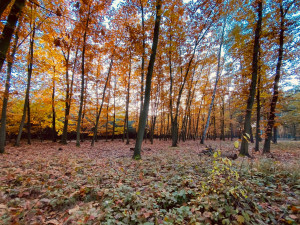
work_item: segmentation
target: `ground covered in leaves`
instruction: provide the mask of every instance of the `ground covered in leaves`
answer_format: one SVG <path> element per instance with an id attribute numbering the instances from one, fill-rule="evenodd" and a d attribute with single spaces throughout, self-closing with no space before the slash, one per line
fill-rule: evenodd
<path id="1" fill-rule="evenodd" d="M 233 161 L 220 157 L 219 152 L 211 156 L 198 154 L 206 147 L 194 141 L 179 143 L 179 147 L 171 148 L 169 141 L 155 141 L 154 146 L 147 143 L 143 145 L 142 160 L 136 161 L 131 159 L 133 142 L 129 146 L 118 140 L 113 142 L 98 141 L 93 149 L 88 141 L 83 143 L 80 148 L 75 147 L 75 143 L 71 142 L 66 146 L 49 142 L 35 142 L 30 146 L 25 144 L 19 148 L 8 146 L 5 154 L 0 155 L 0 224 L 149 224 L 299 224 L 300 208 L 299 200 L 300 188 L 300 141 L 282 141 L 277 145 L 273 145 L 272 155 L 263 156 L 259 153 L 252 153 L 253 159 L 239 157 Z M 234 152 L 233 142 L 207 141 L 208 144 L 223 151 Z"/>

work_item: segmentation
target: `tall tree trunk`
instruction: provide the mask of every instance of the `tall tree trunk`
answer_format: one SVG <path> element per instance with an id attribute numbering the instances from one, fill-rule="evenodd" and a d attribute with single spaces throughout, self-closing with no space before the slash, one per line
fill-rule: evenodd
<path id="1" fill-rule="evenodd" d="M 225 30 L 226 24 L 226 18 L 223 25 L 223 27 L 221 37 L 221 39 L 218 54 L 218 61 L 217 68 L 216 79 L 213 92 L 212 98 L 209 109 L 207 118 L 206 123 L 201 139 L 200 143 L 203 144 L 204 144 L 205 139 L 206 135 L 210 122 L 210 116 L 214 102 L 217 86 L 220 76 L 221 58 L 221 54 L 224 37 Z"/>
<path id="2" fill-rule="evenodd" d="M 87 84 L 88 80 L 87 79 L 85 80 L 86 84 L 85 82 L 84 93 L 83 108 L 82 114 L 81 125 L 81 129 L 86 130 L 82 128 L 85 126 L 84 125 L 84 120 L 86 112 L 86 108 L 87 94 Z M 84 142 L 84 134 L 81 133 L 80 136 L 81 142 Z"/>
<path id="3" fill-rule="evenodd" d="M 97 135 L 98 125 L 102 110 L 102 109 L 104 102 L 106 93 L 106 89 L 108 85 L 108 83 L 110 76 L 114 60 L 114 52 L 111 57 L 111 61 L 109 67 L 108 72 L 105 83 L 102 95 L 102 101 L 98 112 L 97 112 L 95 125 L 94 130 L 93 138 L 92 139 L 91 146 L 95 146 L 94 145 Z"/>
<path id="4" fill-rule="evenodd" d="M 109 117 L 109 111 L 110 97 L 110 90 L 112 89 L 109 89 L 108 96 L 108 100 L 106 110 L 106 143 L 108 140 L 108 131 Z"/>
<path id="5" fill-rule="evenodd" d="M 90 5 L 88 15 L 86 22 L 85 29 L 83 37 L 83 41 L 82 58 L 82 65 L 81 84 L 81 90 L 80 101 L 80 105 L 78 115 L 77 125 L 76 134 L 76 146 L 79 147 L 80 145 L 80 135 L 81 121 L 83 105 L 84 97 L 85 71 L 85 59 L 86 41 L 86 37 L 89 23 L 90 11 Z"/>
<path id="6" fill-rule="evenodd" d="M 275 126 L 273 127 L 273 131 L 272 142 L 275 144 L 277 144 L 277 140 L 278 134 L 277 126 Z"/>
<path id="7" fill-rule="evenodd" d="M 12 1 L 13 0 L 0 0 L 0 19 L 3 12 L 4 12 L 7 7 Z"/>
<path id="8" fill-rule="evenodd" d="M 285 16 L 289 8 L 289 6 L 285 11 L 283 8 L 282 2 L 280 2 L 280 29 L 279 40 L 278 59 L 276 69 L 275 81 L 274 82 L 273 95 L 271 103 L 270 112 L 268 119 L 267 127 L 266 131 L 266 135 L 263 149 L 263 153 L 269 153 L 270 151 L 270 146 L 272 135 L 272 131 L 275 121 L 275 111 L 279 93 L 278 90 L 279 82 L 281 74 L 281 68 L 283 57 L 284 36 L 285 24 L 284 25 Z"/>
<path id="9" fill-rule="evenodd" d="M 141 157 L 141 147 L 145 130 L 149 107 L 151 90 L 151 83 L 154 66 L 159 36 L 159 32 L 161 17 L 161 8 L 162 2 L 161 0 L 157 0 L 156 3 L 156 15 L 153 40 L 152 47 L 152 49 L 149 63 L 148 68 L 146 79 L 145 97 L 144 102 L 143 109 L 139 119 L 138 131 L 135 146 L 133 158 L 137 160 L 142 158 Z"/>
<path id="10" fill-rule="evenodd" d="M 14 42 L 11 54 L 11 60 L 8 61 L 7 66 L 7 73 L 5 85 L 5 89 L 3 95 L 2 114 L 1 119 L 0 138 L 0 153 L 4 153 L 5 149 L 6 137 L 6 127 L 7 111 L 7 107 L 9 96 L 10 83 L 12 70 L 13 63 L 17 49 L 18 42 L 19 38 L 19 33 L 20 25 L 19 25 L 16 31 Z"/>
<path id="11" fill-rule="evenodd" d="M 130 91 L 130 87 L 131 71 L 131 49 L 128 51 L 130 51 L 129 62 L 129 71 L 127 91 L 126 106 L 126 113 L 125 117 L 126 125 L 126 145 L 130 144 L 129 143 L 129 117 L 128 119 L 129 111 L 129 107 Z M 125 129 L 124 130 L 125 132 Z"/>
<path id="12" fill-rule="evenodd" d="M 30 146 L 31 144 L 31 120 L 30 105 L 30 99 L 28 99 L 27 110 L 27 142 Z"/>
<path id="13" fill-rule="evenodd" d="M 144 16 L 144 9 L 142 0 L 140 0 L 141 9 L 142 25 L 143 38 L 142 45 L 143 52 L 142 53 L 141 71 L 141 94 L 140 111 L 140 115 L 142 112 L 143 107 L 144 87 L 144 72 L 145 56 L 145 52 L 146 46 L 145 41 L 145 33 Z"/>
<path id="14" fill-rule="evenodd" d="M 114 94 L 113 99 L 114 97 L 113 110 L 114 110 L 113 117 L 113 124 L 112 137 L 111 141 L 113 141 L 115 136 L 115 131 L 116 115 L 116 109 L 115 105 L 116 93 L 116 88 L 117 80 L 115 76 L 114 89 Z"/>
<path id="15" fill-rule="evenodd" d="M 16 146 L 20 146 L 20 142 L 26 117 L 27 109 L 28 111 L 28 126 L 29 124 L 28 133 L 28 141 L 29 143 L 30 135 L 30 121 L 29 102 L 29 97 L 31 81 L 32 72 L 33 62 L 33 53 L 34 47 L 35 29 L 35 23 L 33 26 L 33 30 L 32 35 L 30 39 L 29 55 L 30 59 L 28 66 L 28 77 L 26 91 L 24 104 L 23 113 L 22 119 L 19 128 L 19 130 L 15 145 Z"/>
<path id="16" fill-rule="evenodd" d="M 26 0 L 15 0 L 15 2 L 12 7 L 7 19 L 5 26 L 0 37 L 0 73 L 2 69 L 2 67 L 6 58 L 7 51 L 8 51 L 11 39 L 13 34 L 15 30 L 15 27 L 20 15 L 22 10 L 25 5 Z M 5 6 L 5 0 L 1 0 L 1 6 Z"/>
<path id="17" fill-rule="evenodd" d="M 259 142 L 261 141 L 260 130 L 260 119 L 261 115 L 260 111 L 261 107 L 260 99 L 260 95 L 261 77 L 260 70 L 259 68 L 258 79 L 257 88 L 256 101 L 257 105 L 256 112 L 256 130 L 255 147 L 255 151 L 258 152 L 259 150 Z M 260 69 L 260 66 L 259 67 Z"/>
<path id="18" fill-rule="evenodd" d="M 251 125 L 251 117 L 253 104 L 256 91 L 257 78 L 258 68 L 258 61 L 259 51 L 260 47 L 259 42 L 261 30 L 262 16 L 262 1 L 260 0 L 257 4 L 256 11 L 257 9 L 258 18 L 255 33 L 255 34 L 252 65 L 252 76 L 249 96 L 247 102 L 247 106 L 244 124 L 244 128 L 242 136 L 242 141 L 240 150 L 240 154 L 243 155 L 249 156 L 248 147 L 248 140 L 245 136 L 250 135 Z"/>
<path id="19" fill-rule="evenodd" d="M 53 66 L 54 74 L 52 80 L 52 138 L 53 142 L 56 142 L 57 135 L 56 132 L 56 120 L 55 103 L 55 72 L 56 74 L 55 66 Z"/>

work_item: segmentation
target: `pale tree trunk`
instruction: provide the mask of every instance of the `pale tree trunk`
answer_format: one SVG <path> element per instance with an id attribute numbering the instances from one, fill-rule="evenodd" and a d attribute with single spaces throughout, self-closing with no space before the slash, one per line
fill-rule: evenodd
<path id="1" fill-rule="evenodd" d="M 129 112 L 129 107 L 130 91 L 130 87 L 131 71 L 131 49 L 128 51 L 130 51 L 129 62 L 129 70 L 127 91 L 126 106 L 125 124 L 124 126 L 126 126 L 126 145 L 130 144 L 129 143 L 129 116 L 128 118 Z M 124 131 L 125 133 L 125 128 Z"/>
<path id="2" fill-rule="evenodd" d="M 247 102 L 247 106 L 244 124 L 244 129 L 242 135 L 242 142 L 240 150 L 240 154 L 243 155 L 249 156 L 248 147 L 248 142 L 247 135 L 250 135 L 251 127 L 251 117 L 254 100 L 256 90 L 257 78 L 258 68 L 258 64 L 259 58 L 258 60 L 260 46 L 259 43 L 260 35 L 261 31 L 262 15 L 262 1 L 260 0 L 257 4 L 257 10 L 258 18 L 255 33 L 255 34 L 252 65 L 252 76 L 249 96 Z"/>
<path id="3" fill-rule="evenodd" d="M 0 138 L 0 153 L 4 153 L 5 149 L 6 137 L 6 127 L 7 111 L 7 107 L 9 96 L 10 83 L 12 70 L 13 63 L 17 49 L 18 42 L 19 38 L 18 33 L 19 35 L 20 24 L 19 24 L 15 35 L 14 42 L 12 50 L 10 57 L 10 59 L 7 63 L 7 73 L 5 85 L 5 89 L 3 94 L 2 115 L 1 119 Z"/>
<path id="4" fill-rule="evenodd" d="M 137 160 L 142 158 L 141 157 L 141 148 L 147 120 L 149 107 L 151 90 L 151 83 L 154 66 L 157 47 L 158 43 L 159 35 L 159 30 L 161 18 L 161 6 L 162 2 L 161 0 L 157 0 L 156 5 L 156 15 L 153 40 L 152 47 L 152 48 L 146 79 L 145 98 L 144 100 L 143 109 L 139 119 L 138 131 L 137 136 L 134 152 L 133 158 Z"/>
<path id="5" fill-rule="evenodd" d="M 105 98 L 106 93 L 106 89 L 108 85 L 109 80 L 112 68 L 114 60 L 114 52 L 111 57 L 111 61 L 109 67 L 108 72 L 105 83 L 102 95 L 102 101 L 98 112 L 97 112 L 95 124 L 93 137 L 92 139 L 91 146 L 95 146 L 94 145 L 97 135 L 98 125 L 102 110 Z"/>
<path id="6" fill-rule="evenodd" d="M 140 0 L 141 11 L 142 23 L 142 29 L 143 35 L 142 47 L 143 51 L 142 54 L 141 71 L 141 94 L 140 111 L 140 115 L 142 112 L 143 107 L 144 87 L 144 73 L 145 55 L 145 50 L 146 46 L 145 41 L 145 33 L 144 16 L 144 9 L 142 0 Z M 140 116 L 141 118 L 141 115 Z"/>
<path id="7" fill-rule="evenodd" d="M 205 139 L 206 135 L 210 122 L 210 115 L 212 110 L 213 104 L 214 106 L 214 101 L 216 93 L 217 86 L 220 76 L 221 58 L 221 53 L 224 37 L 225 30 L 226 24 L 226 18 L 223 25 L 223 27 L 221 37 L 221 39 L 218 54 L 218 61 L 217 68 L 216 79 L 213 92 L 212 99 L 210 104 L 207 118 L 206 123 L 201 139 L 200 143 L 203 144 L 204 144 Z"/>
<path id="8" fill-rule="evenodd" d="M 267 127 L 266 132 L 266 136 L 263 149 L 263 153 L 269 153 L 270 151 L 270 147 L 272 136 L 272 131 L 275 121 L 275 111 L 279 93 L 278 88 L 279 90 L 279 82 L 281 74 L 281 68 L 283 57 L 283 53 L 284 47 L 283 49 L 284 43 L 284 37 L 285 25 L 284 23 L 285 17 L 289 9 L 290 5 L 285 9 L 283 9 L 283 6 L 281 1 L 280 3 L 280 29 L 279 40 L 278 59 L 276 68 L 276 72 L 274 84 L 273 93 L 270 110 L 270 114 L 269 114 Z"/>
<path id="9" fill-rule="evenodd" d="M 4 62 L 6 58 L 7 51 L 8 51 L 11 39 L 13 34 L 15 30 L 15 27 L 20 15 L 22 10 L 25 5 L 26 0 L 15 0 L 15 2 L 12 7 L 7 19 L 5 26 L 0 37 L 0 72 L 1 72 Z M 5 6 L 6 2 L 5 0 L 1 0 L 1 7 L 6 8 Z"/>
<path id="10" fill-rule="evenodd" d="M 31 81 L 32 72 L 33 60 L 34 41 L 35 33 L 35 23 L 33 26 L 33 31 L 30 39 L 29 56 L 30 60 L 28 66 L 28 77 L 26 91 L 24 105 L 22 118 L 20 123 L 18 135 L 16 141 L 15 146 L 20 146 L 21 134 L 22 136 L 23 129 L 25 122 L 27 110 L 29 109 L 29 96 Z M 28 121 L 30 125 L 30 113 L 28 110 Z M 28 135 L 30 135 L 30 128 L 29 126 L 28 133 L 29 131 Z"/>
<path id="11" fill-rule="evenodd" d="M 83 41 L 82 58 L 82 65 L 81 84 L 81 90 L 80 101 L 80 105 L 78 115 L 77 125 L 76 134 L 76 146 L 79 147 L 80 145 L 80 133 L 81 127 L 80 123 L 81 123 L 82 112 L 84 97 L 84 93 L 85 75 L 85 59 L 86 41 L 86 37 L 89 23 L 90 9 L 90 5 L 88 15 L 86 22 L 85 29 L 83 37 Z"/>

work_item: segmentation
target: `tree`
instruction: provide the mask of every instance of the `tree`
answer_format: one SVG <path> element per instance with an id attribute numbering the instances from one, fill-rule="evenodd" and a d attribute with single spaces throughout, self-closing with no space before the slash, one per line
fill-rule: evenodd
<path id="1" fill-rule="evenodd" d="M 280 10 L 280 20 L 279 41 L 279 45 L 277 62 L 276 69 L 275 79 L 274 81 L 273 94 L 271 102 L 270 110 L 266 131 L 266 135 L 263 149 L 263 153 L 269 153 L 270 151 L 270 145 L 272 137 L 272 130 L 274 126 L 275 120 L 275 111 L 279 93 L 278 88 L 279 90 L 279 82 L 281 74 L 281 68 L 283 59 L 284 43 L 284 33 L 286 28 L 285 27 L 285 18 L 289 9 L 294 3 L 294 1 L 288 4 L 286 8 L 283 7 L 283 3 L 281 0 L 279 4 Z"/>
<path id="2" fill-rule="evenodd" d="M 260 0 L 256 3 L 256 9 L 258 17 L 256 25 L 254 40 L 253 52 L 252 65 L 252 76 L 251 80 L 249 96 L 248 96 L 246 113 L 244 121 L 244 127 L 241 147 L 240 150 L 240 154 L 243 155 L 249 156 L 248 149 L 248 141 L 247 136 L 250 135 L 251 123 L 251 117 L 253 104 L 256 91 L 257 78 L 258 68 L 259 43 L 259 42 L 261 30 L 262 18 L 262 1 Z"/>
<path id="3" fill-rule="evenodd" d="M 156 3 L 156 14 L 154 30 L 153 41 L 152 46 L 152 50 L 148 67 L 146 78 L 145 98 L 144 99 L 143 109 L 139 119 L 138 131 L 135 146 L 133 157 L 133 158 L 137 160 L 141 159 L 141 147 L 143 139 L 148 114 L 150 99 L 151 87 L 151 83 L 154 66 L 159 36 L 159 32 L 161 17 L 162 12 L 161 11 L 162 2 L 161 0 L 157 0 Z"/>
<path id="4" fill-rule="evenodd" d="M 9 48 L 10 43 L 13 33 L 14 33 L 16 24 L 20 16 L 22 10 L 25 5 L 26 0 L 16 0 L 13 5 L 9 14 L 6 24 L 0 37 L 0 72 L 1 72 L 4 61 L 5 61 L 7 52 Z M 0 6 L 5 5 L 5 1 L 1 2 Z"/>
<path id="5" fill-rule="evenodd" d="M 216 78 L 213 92 L 212 99 L 210 104 L 207 118 L 206 123 L 202 136 L 200 143 L 203 144 L 204 144 L 205 136 L 206 138 L 206 133 L 208 129 L 210 121 L 210 116 L 214 103 L 215 96 L 217 88 L 217 85 L 220 77 L 221 59 L 221 55 L 222 47 L 224 39 L 224 36 L 226 24 L 226 17 L 224 22 L 222 30 L 221 37 L 218 54 L 218 62 L 217 67 Z"/>

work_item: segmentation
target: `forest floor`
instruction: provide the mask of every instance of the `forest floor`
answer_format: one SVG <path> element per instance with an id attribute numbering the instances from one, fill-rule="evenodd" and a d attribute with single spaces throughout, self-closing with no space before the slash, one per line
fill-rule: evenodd
<path id="1" fill-rule="evenodd" d="M 19 147 L 7 146 L 5 154 L 0 155 L 0 224 L 47 224 L 51 225 L 66 224 L 220 224 L 300 224 L 300 141 L 281 141 L 276 145 L 272 145 L 272 154 L 266 155 L 252 152 L 253 144 L 249 144 L 252 158 L 240 157 L 232 161 L 222 157 L 217 153 L 210 156 L 199 154 L 206 148 L 197 141 L 180 142 L 177 148 L 170 147 L 171 142 L 155 140 L 153 146 L 148 142 L 143 144 L 142 160 L 136 161 L 131 159 L 133 152 L 129 149 L 134 146 L 134 140 L 128 145 L 119 140 L 105 142 L 101 139 L 92 148 L 89 141 L 81 143 L 81 148 L 76 147 L 74 141 L 65 146 L 58 143 L 34 141 L 32 145 L 23 144 Z M 231 141 L 207 141 L 205 144 L 227 152 L 237 153 Z"/>

